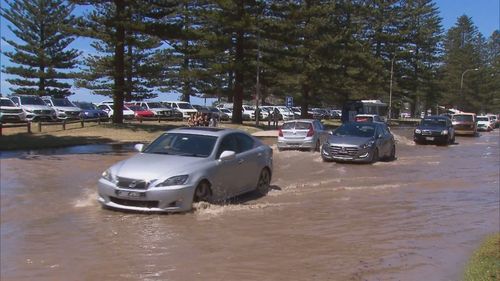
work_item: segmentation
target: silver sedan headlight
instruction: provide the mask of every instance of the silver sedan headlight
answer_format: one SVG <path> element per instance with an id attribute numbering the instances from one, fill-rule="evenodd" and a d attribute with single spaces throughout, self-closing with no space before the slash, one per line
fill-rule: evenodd
<path id="1" fill-rule="evenodd" d="M 188 175 L 182 175 L 178 176 L 174 176 L 169 178 L 163 182 L 158 184 L 156 185 L 158 186 L 167 186 L 182 185 L 187 181 L 188 177 Z"/>
<path id="2" fill-rule="evenodd" d="M 448 135 L 448 130 L 443 130 L 441 133 L 441 135 Z"/>
<path id="3" fill-rule="evenodd" d="M 104 171 L 101 176 L 104 179 L 110 182 L 114 182 L 114 176 L 110 170 L 109 168 L 108 170 Z"/>
<path id="4" fill-rule="evenodd" d="M 419 129 L 415 129 L 415 133 L 417 134 L 421 134 L 421 130 Z"/>

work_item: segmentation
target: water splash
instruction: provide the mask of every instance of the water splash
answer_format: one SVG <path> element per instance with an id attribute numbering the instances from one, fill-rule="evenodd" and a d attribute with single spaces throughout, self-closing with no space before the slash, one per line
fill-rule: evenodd
<path id="1" fill-rule="evenodd" d="M 406 184 L 384 184 L 380 185 L 362 186 L 352 186 L 336 187 L 332 189 L 335 190 L 368 190 L 366 189 L 375 190 L 379 190 L 388 189 L 399 188 L 405 185 Z"/>
<path id="2" fill-rule="evenodd" d="M 414 146 L 415 145 L 414 141 L 404 136 L 403 136 L 393 133 L 396 143 L 410 146 Z"/>
<path id="3" fill-rule="evenodd" d="M 78 199 L 73 202 L 73 207 L 78 208 L 83 208 L 88 207 L 95 206 L 98 204 L 97 199 L 97 193 L 95 190 L 87 189 L 84 193 L 81 199 Z"/>
<path id="4" fill-rule="evenodd" d="M 212 204 L 205 202 L 198 202 L 193 204 L 193 210 L 195 215 L 200 219 L 208 219 L 220 216 L 227 213 L 246 211 L 258 210 L 262 210 L 264 209 L 281 207 L 285 204 L 279 203 L 268 203 L 242 204 L 223 204 L 225 205 Z"/>

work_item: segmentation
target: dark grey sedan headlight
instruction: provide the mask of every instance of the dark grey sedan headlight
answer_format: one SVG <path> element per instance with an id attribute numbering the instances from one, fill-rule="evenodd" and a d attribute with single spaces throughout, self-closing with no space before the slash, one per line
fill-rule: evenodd
<path id="1" fill-rule="evenodd" d="M 375 140 L 371 140 L 369 141 L 362 146 L 363 149 L 369 148 L 373 146 L 375 144 Z"/>

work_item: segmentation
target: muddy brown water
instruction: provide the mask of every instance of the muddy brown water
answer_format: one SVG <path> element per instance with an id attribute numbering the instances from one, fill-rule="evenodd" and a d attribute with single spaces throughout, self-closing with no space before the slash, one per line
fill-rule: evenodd
<path id="1" fill-rule="evenodd" d="M 413 145 L 408 131 L 397 131 L 397 161 L 368 165 L 323 163 L 318 153 L 294 151 L 275 152 L 273 189 L 267 196 L 259 198 L 243 197 L 227 205 L 196 204 L 193 212 L 173 215 L 130 213 L 102 209 L 96 201 L 96 182 L 102 171 L 112 164 L 130 156 L 132 152 L 96 154 L 31 155 L 0 160 L 1 183 L 1 254 L 0 258 L 1 280 L 461 280 L 463 268 L 472 252 L 486 235 L 499 231 L 499 130 L 476 137 L 459 137 L 456 144 L 451 146 Z"/>

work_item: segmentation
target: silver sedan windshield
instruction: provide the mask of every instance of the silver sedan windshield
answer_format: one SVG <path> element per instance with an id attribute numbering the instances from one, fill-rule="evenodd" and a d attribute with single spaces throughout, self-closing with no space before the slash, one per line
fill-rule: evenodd
<path id="1" fill-rule="evenodd" d="M 159 137 L 143 151 L 144 153 L 177 155 L 195 157 L 208 157 L 212 152 L 217 139 L 217 137 L 211 136 L 191 134 L 171 133 L 165 133 Z"/>

